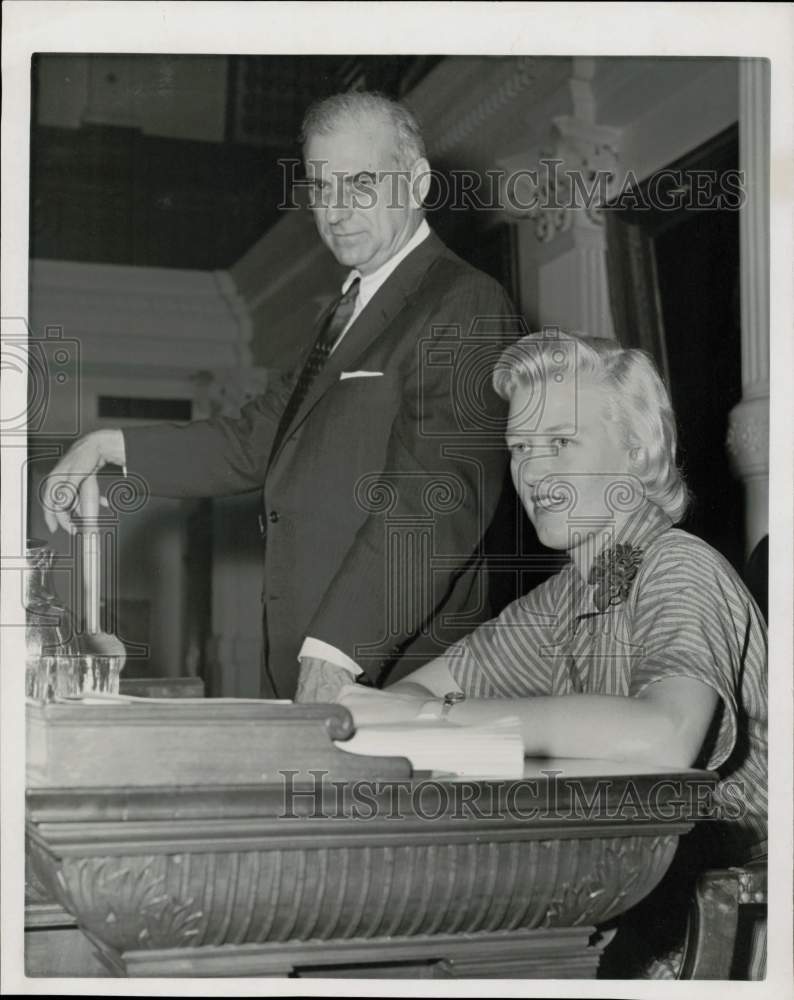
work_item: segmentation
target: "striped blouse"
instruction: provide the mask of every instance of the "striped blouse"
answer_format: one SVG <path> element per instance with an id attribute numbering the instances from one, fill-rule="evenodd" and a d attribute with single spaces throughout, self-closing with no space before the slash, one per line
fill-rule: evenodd
<path id="1" fill-rule="evenodd" d="M 454 680 L 469 697 L 495 698 L 582 693 L 636 697 L 653 683 L 667 677 L 688 676 L 711 686 L 720 697 L 715 717 L 696 765 L 720 772 L 716 798 L 723 810 L 713 829 L 721 844 L 720 855 L 735 863 L 754 853 L 766 838 L 767 790 L 767 700 L 766 627 L 756 604 L 730 564 L 707 543 L 679 529 L 655 506 L 630 540 L 641 549 L 641 562 L 625 600 L 599 612 L 593 601 L 594 586 L 585 585 L 572 563 L 447 650 L 444 655 Z"/>

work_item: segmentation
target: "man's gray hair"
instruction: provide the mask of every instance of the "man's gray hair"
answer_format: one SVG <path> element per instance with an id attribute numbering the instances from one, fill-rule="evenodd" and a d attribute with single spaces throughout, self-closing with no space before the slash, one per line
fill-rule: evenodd
<path id="1" fill-rule="evenodd" d="M 304 116 L 299 140 L 304 148 L 310 137 L 331 134 L 340 123 L 358 124 L 365 118 L 378 119 L 391 126 L 395 136 L 394 153 L 398 168 L 410 170 L 417 160 L 426 156 L 426 149 L 419 123 L 415 115 L 402 104 L 377 91 L 351 91 L 332 95 L 311 105 Z"/>

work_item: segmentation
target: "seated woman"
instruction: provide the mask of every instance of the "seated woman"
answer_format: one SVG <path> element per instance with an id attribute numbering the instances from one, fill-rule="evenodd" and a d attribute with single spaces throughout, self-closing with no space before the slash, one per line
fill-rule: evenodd
<path id="1" fill-rule="evenodd" d="M 700 766 L 720 772 L 717 800 L 723 805 L 724 821 L 706 824 L 710 837 L 709 864 L 738 863 L 765 851 L 767 711 L 766 632 L 758 607 L 729 563 L 705 542 L 673 526 L 683 518 L 689 497 L 676 463 L 676 426 L 668 395 L 648 355 L 604 339 L 530 335 L 506 350 L 494 373 L 494 388 L 510 403 L 507 433 L 513 483 L 542 544 L 568 553 L 569 563 L 551 578 L 376 699 L 357 699 L 353 687 L 340 697 L 358 722 L 441 713 L 441 698 L 454 691 L 460 699 L 448 711 L 448 720 L 471 725 L 505 716 L 504 699 L 510 699 L 510 714 L 519 718 L 527 755 L 623 759 L 684 767 Z"/>

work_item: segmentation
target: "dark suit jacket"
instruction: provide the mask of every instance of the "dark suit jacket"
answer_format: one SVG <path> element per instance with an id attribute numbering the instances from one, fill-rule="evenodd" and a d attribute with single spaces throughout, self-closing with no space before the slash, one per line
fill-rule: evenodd
<path id="1" fill-rule="evenodd" d="M 153 494 L 179 497 L 214 496 L 262 489 L 266 530 L 264 587 L 267 671 L 262 693 L 290 697 L 295 689 L 298 651 L 306 635 L 322 640 L 349 654 L 376 684 L 414 670 L 490 615 L 484 559 L 478 547 L 496 507 L 505 474 L 504 404 L 490 388 L 492 368 L 505 344 L 520 332 L 520 323 L 502 287 L 452 254 L 432 232 L 395 270 L 351 326 L 317 378 L 275 451 L 276 431 L 296 376 L 274 378 L 266 393 L 245 406 L 239 419 L 215 419 L 182 426 L 164 425 L 124 430 L 128 469 L 145 477 Z M 342 372 L 381 372 L 378 376 L 340 378 Z"/>

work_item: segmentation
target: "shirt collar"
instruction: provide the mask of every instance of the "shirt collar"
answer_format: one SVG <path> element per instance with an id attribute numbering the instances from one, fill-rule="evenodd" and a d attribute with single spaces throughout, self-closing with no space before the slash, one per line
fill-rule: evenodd
<path id="1" fill-rule="evenodd" d="M 636 547 L 645 548 L 661 534 L 672 527 L 673 523 L 669 516 L 659 507 L 655 503 L 648 501 L 632 513 L 621 529 L 616 539 L 616 543 L 629 544 Z"/>
<path id="2" fill-rule="evenodd" d="M 342 293 L 346 292 L 357 276 L 361 279 L 358 294 L 358 302 L 359 310 L 364 308 L 369 301 L 402 261 L 428 237 L 431 231 L 426 219 L 422 219 L 418 228 L 406 244 L 377 270 L 368 275 L 362 275 L 357 269 L 353 269 L 347 277 L 342 287 Z"/>
<path id="3" fill-rule="evenodd" d="M 673 522 L 665 512 L 653 502 L 647 501 L 630 515 L 617 534 L 609 547 L 613 547 L 617 544 L 629 544 L 634 547 L 645 548 L 661 534 L 674 526 Z M 577 575 L 574 562 L 569 556 L 569 566 Z"/>
<path id="4" fill-rule="evenodd" d="M 629 545 L 633 548 L 639 549 L 644 553 L 648 546 L 666 531 L 673 527 L 673 523 L 664 511 L 654 503 L 648 501 L 632 513 L 609 545 L 602 549 L 599 555 L 612 549 L 617 545 Z M 566 568 L 569 574 L 570 584 L 575 595 L 574 603 L 580 603 L 583 599 L 588 605 L 592 604 L 592 593 L 594 585 L 588 580 L 583 580 L 573 559 L 569 556 Z"/>
<path id="5" fill-rule="evenodd" d="M 668 515 L 652 502 L 646 502 L 630 516 L 618 533 L 611 547 L 618 544 L 627 544 L 639 549 L 644 553 L 648 546 L 666 531 L 673 527 L 673 523 Z M 570 588 L 571 600 L 577 618 L 586 614 L 601 613 L 596 608 L 594 602 L 595 585 L 582 580 L 572 560 L 568 564 L 568 584 Z"/>

